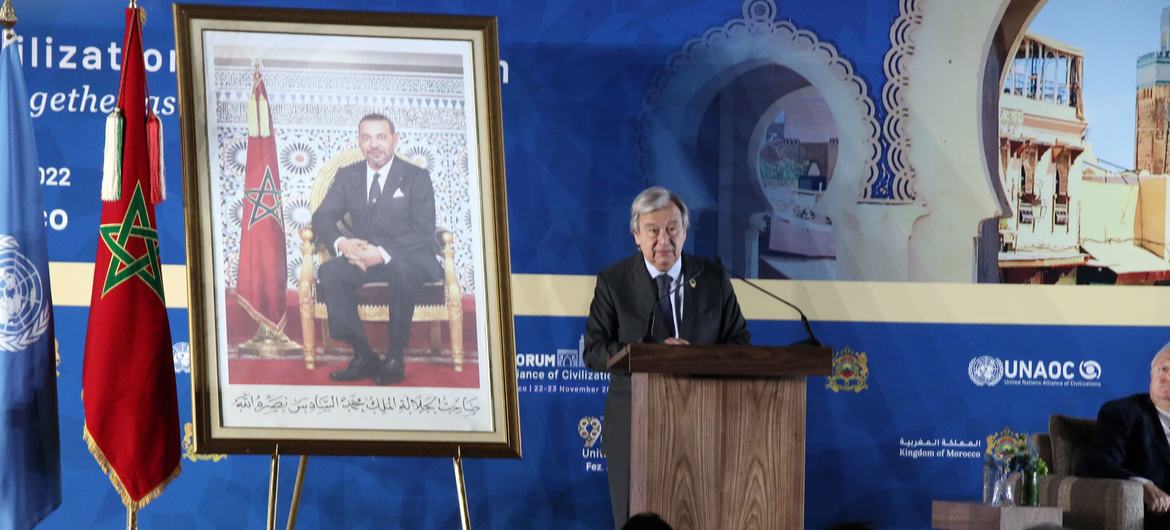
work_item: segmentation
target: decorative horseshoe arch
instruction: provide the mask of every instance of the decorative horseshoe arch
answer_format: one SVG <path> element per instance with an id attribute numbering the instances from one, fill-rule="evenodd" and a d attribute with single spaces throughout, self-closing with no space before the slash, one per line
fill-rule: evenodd
<path id="1" fill-rule="evenodd" d="M 909 234 L 907 279 L 913 281 L 975 282 L 988 280 L 997 273 L 995 259 L 998 246 L 997 219 L 1008 210 L 998 178 L 999 92 L 1003 82 L 1005 61 L 1015 53 L 1028 25 L 1045 0 L 1002 0 L 987 2 L 954 2 L 902 0 L 903 18 L 911 22 L 912 44 L 901 59 L 904 76 L 899 109 L 889 111 L 904 113 L 897 143 L 901 146 L 904 164 L 898 171 L 900 177 L 913 181 L 917 201 L 925 211 L 905 224 Z"/>
<path id="2" fill-rule="evenodd" d="M 800 29 L 788 21 L 776 21 L 777 9 L 773 0 L 746 0 L 742 8 L 743 18 L 732 20 L 689 41 L 667 60 L 666 66 L 653 81 L 640 117 L 639 138 L 643 170 L 649 181 L 673 187 L 695 211 L 714 209 L 717 203 L 696 169 L 696 153 L 704 114 L 720 92 L 745 73 L 764 66 L 777 66 L 789 71 L 817 90 L 827 105 L 837 130 L 838 142 L 834 175 L 817 209 L 834 221 L 834 233 L 838 232 L 838 224 L 847 225 L 857 202 L 866 195 L 866 189 L 879 177 L 880 131 L 875 115 L 875 107 L 864 81 L 855 74 L 851 63 L 840 56 L 835 47 L 822 41 L 812 32 Z"/>
<path id="3" fill-rule="evenodd" d="M 746 0 L 742 9 L 743 17 L 707 31 L 703 36 L 688 41 L 656 76 L 641 113 L 639 137 L 642 168 L 649 181 L 672 186 L 697 210 L 714 209 L 717 201 L 696 170 L 696 151 L 703 114 L 723 89 L 743 73 L 767 64 L 785 68 L 814 86 L 826 102 L 839 135 L 835 173 L 816 210 L 831 219 L 836 250 L 836 279 L 862 280 L 974 282 L 987 276 L 986 248 L 994 238 L 994 222 L 1006 208 L 996 173 L 997 96 L 1005 62 L 1044 0 L 1002 0 L 987 2 L 900 1 L 901 14 L 890 28 L 891 48 L 885 59 L 887 80 L 881 92 L 886 118 L 879 129 L 867 87 L 833 46 L 787 21 L 779 21 L 773 0 Z"/>

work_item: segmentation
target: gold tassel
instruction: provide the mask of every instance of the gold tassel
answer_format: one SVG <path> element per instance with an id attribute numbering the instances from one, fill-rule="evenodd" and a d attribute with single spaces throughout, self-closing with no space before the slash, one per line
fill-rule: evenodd
<path id="1" fill-rule="evenodd" d="M 105 132 L 105 142 L 103 166 L 103 174 L 101 190 L 101 199 L 106 202 L 120 201 L 122 188 L 122 166 L 124 122 L 120 109 L 116 109 L 107 116 Z"/>

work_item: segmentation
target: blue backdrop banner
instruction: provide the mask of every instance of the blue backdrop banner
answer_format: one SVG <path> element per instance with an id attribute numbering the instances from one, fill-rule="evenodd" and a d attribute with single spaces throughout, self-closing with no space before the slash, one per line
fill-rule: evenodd
<path id="1" fill-rule="evenodd" d="M 1134 75 L 1157 86 L 1159 1 L 1054 3 L 1037 9 L 1009 0 L 929 3 L 906 0 L 463 1 L 255 0 L 256 6 L 497 16 L 523 459 L 465 461 L 472 522 L 476 528 L 595 529 L 611 525 L 603 439 L 607 375 L 586 370 L 580 356 L 594 273 L 635 251 L 628 224 L 631 198 L 650 184 L 675 188 L 693 208 L 686 252 L 713 257 L 806 308 L 821 340 L 834 348 L 834 375 L 808 379 L 805 523 L 810 529 L 866 520 L 881 528 L 929 528 L 931 499 L 979 500 L 983 460 L 996 432 L 1043 432 L 1052 413 L 1092 418 L 1102 402 L 1146 389 L 1150 357 L 1169 339 L 1161 283 L 1169 280 L 1166 162 L 1135 155 L 1159 151 L 1136 132 L 1151 125 L 1135 112 Z M 36 142 L 56 320 L 62 502 L 42 528 L 120 528 L 126 516 L 121 501 L 84 446 L 80 378 L 99 202 L 105 115 L 114 108 L 121 65 L 122 5 L 78 0 L 17 1 L 19 40 L 4 52 L 20 56 L 27 81 L 27 102 Z M 139 516 L 143 528 L 257 528 L 266 516 L 268 457 L 193 454 L 182 187 L 173 24 L 170 3 L 139 0 L 149 14 L 142 37 L 152 107 L 164 122 L 170 196 L 157 210 L 185 451 L 182 476 Z M 419 458 L 311 457 L 298 522 L 302 528 L 457 528 L 459 515 L 450 461 Z M 348 129 L 276 127 L 285 218 L 291 232 L 308 222 L 312 181 L 337 150 L 357 146 Z M 738 288 L 755 344 L 788 344 L 803 338 L 803 330 L 784 307 Z M 299 101 L 315 98 L 313 84 L 265 74 L 275 120 Z M 212 159 L 242 177 L 246 138 L 226 129 Z M 1041 47 L 1053 58 L 1043 83 L 1030 85 L 1018 51 Z M 422 140 L 435 131 L 406 130 L 403 155 L 424 161 L 436 147 Z M 287 245 L 289 314 L 296 314 L 299 240 Z M 425 98 L 371 91 L 354 97 L 392 97 L 408 112 L 425 110 Z M 280 502 L 287 507 L 296 465 L 287 458 L 281 474 Z M 1077 31 L 1077 19 L 1108 20 L 1093 32 Z M 0 244 L 0 303 L 8 266 Z M 225 94 L 251 78 L 224 77 Z M 4 212 L 32 202 L 8 196 Z M 1008 11 L 1027 28 L 1001 24 Z M 223 256 L 228 275 L 239 261 Z"/>

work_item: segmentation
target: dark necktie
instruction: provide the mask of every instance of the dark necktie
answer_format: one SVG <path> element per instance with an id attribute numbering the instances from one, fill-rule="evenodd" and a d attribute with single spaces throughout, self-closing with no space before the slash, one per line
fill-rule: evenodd
<path id="1" fill-rule="evenodd" d="M 381 194 L 381 189 L 379 186 L 380 173 L 375 173 L 369 189 L 368 200 L 368 208 L 371 213 L 376 205 Z"/>
<path id="2" fill-rule="evenodd" d="M 661 312 L 660 317 L 664 318 L 670 338 L 676 336 L 671 299 L 669 295 L 671 286 L 671 278 L 669 274 L 663 273 L 656 277 L 659 298 L 658 307 Z"/>

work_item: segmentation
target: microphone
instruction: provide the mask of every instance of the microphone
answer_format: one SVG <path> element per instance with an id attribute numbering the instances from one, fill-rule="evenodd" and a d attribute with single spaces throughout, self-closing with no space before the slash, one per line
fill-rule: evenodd
<path id="1" fill-rule="evenodd" d="M 822 346 L 822 344 L 815 336 L 813 332 L 808 319 L 801 309 L 795 305 L 767 290 L 735 272 L 730 269 L 725 268 L 731 275 L 771 298 L 784 304 L 796 311 L 800 315 L 801 322 L 807 335 L 806 339 L 793 344 L 793 346 Z"/>
<path id="2" fill-rule="evenodd" d="M 684 279 L 682 278 L 671 287 L 668 292 L 657 299 L 651 308 L 648 317 L 648 324 L 642 340 L 639 342 L 646 343 L 655 343 L 659 341 L 652 334 L 656 314 L 656 310 L 659 304 L 665 299 L 672 296 L 683 284 L 692 282 L 706 270 L 705 263 L 697 272 Z"/>

